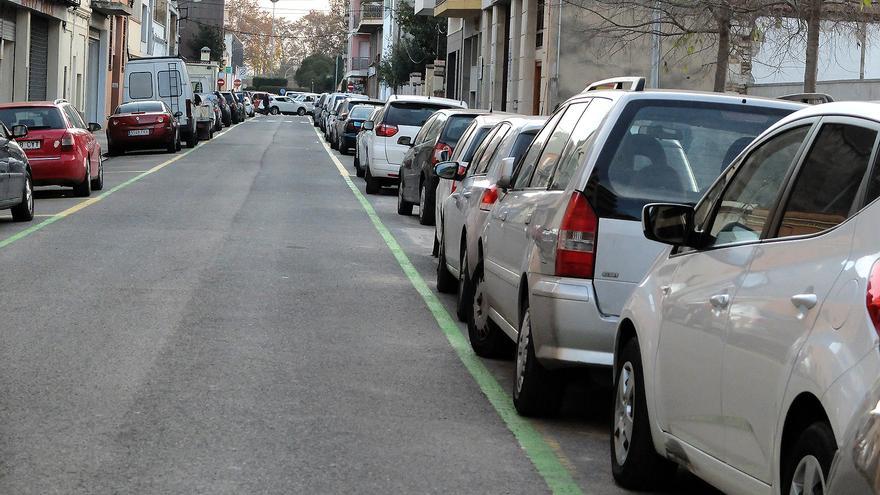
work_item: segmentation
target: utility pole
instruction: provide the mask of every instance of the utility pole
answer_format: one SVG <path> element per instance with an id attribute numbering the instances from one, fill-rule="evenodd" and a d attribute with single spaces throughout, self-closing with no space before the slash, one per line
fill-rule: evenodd
<path id="1" fill-rule="evenodd" d="M 272 3 L 272 21 L 271 26 L 272 48 L 272 52 L 270 60 L 271 60 L 272 67 L 274 70 L 274 63 L 276 56 L 276 41 L 274 28 L 275 24 L 275 9 L 276 5 L 279 0 L 270 0 Z"/>
<path id="2" fill-rule="evenodd" d="M 334 91 L 338 85 L 338 60 L 339 56 L 338 54 L 334 56 Z"/>
<path id="3" fill-rule="evenodd" d="M 652 12 L 651 61 L 650 83 L 652 88 L 660 88 L 661 39 L 660 41 L 661 20 L 659 6 L 659 0 L 656 0 Z"/>

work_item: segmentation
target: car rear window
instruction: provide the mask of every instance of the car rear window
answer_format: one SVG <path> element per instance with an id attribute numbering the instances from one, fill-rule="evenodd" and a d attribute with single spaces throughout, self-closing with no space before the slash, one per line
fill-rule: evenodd
<path id="1" fill-rule="evenodd" d="M 640 219 L 644 205 L 653 202 L 696 203 L 708 188 L 735 157 L 758 135 L 793 110 L 753 106 L 688 101 L 638 100 L 627 104 L 612 131 L 593 171 L 585 192 L 599 216 L 633 220 Z"/>
<path id="2" fill-rule="evenodd" d="M 366 106 L 355 106 L 349 114 L 349 119 L 368 119 L 374 110 L 374 107 Z"/>
<path id="3" fill-rule="evenodd" d="M 227 93 L 221 93 L 226 101 L 228 102 L 226 103 L 233 103 L 233 98 L 231 94 Z"/>
<path id="4" fill-rule="evenodd" d="M 430 105 L 422 103 L 392 103 L 389 107 L 383 119 L 384 123 L 392 125 L 400 125 L 421 127 L 434 112 L 442 109 L 449 108 L 448 106 L 438 105 Z"/>
<path id="5" fill-rule="evenodd" d="M 26 125 L 29 130 L 61 129 L 65 129 L 66 125 L 59 110 L 54 107 L 21 107 L 19 108 L 10 108 L 0 109 L 0 120 L 10 129 L 16 125 Z"/>
<path id="6" fill-rule="evenodd" d="M 129 103 L 126 103 L 119 106 L 114 113 L 119 114 L 123 113 L 142 112 L 160 112 L 165 111 L 160 102 L 133 102 Z"/>
<path id="7" fill-rule="evenodd" d="M 526 150 L 534 139 L 539 129 L 535 129 L 520 133 L 517 137 L 507 157 L 514 157 L 516 162 L 523 156 Z"/>
<path id="8" fill-rule="evenodd" d="M 470 141 L 468 148 L 463 153 L 461 157 L 461 161 L 470 162 L 480 144 L 492 128 L 493 127 L 480 127 L 474 131 L 473 137 Z"/>
<path id="9" fill-rule="evenodd" d="M 464 132 L 476 116 L 474 115 L 451 115 L 448 120 L 442 132 L 439 141 L 454 147 L 458 142 Z"/>

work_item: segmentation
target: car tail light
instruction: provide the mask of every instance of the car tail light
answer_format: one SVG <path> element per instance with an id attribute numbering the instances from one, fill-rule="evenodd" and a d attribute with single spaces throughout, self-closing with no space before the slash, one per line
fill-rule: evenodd
<path id="1" fill-rule="evenodd" d="M 62 151 L 72 151 L 74 147 L 74 143 L 75 143 L 73 135 L 66 131 L 61 140 L 61 147 Z"/>
<path id="2" fill-rule="evenodd" d="M 457 177 L 463 177 L 466 173 L 467 169 L 464 165 L 459 165 L 457 171 Z M 451 189 L 450 193 L 454 193 L 456 191 L 457 187 L 457 181 L 453 180 L 452 182 Z"/>
<path id="3" fill-rule="evenodd" d="M 565 211 L 559 230 L 557 241 L 555 272 L 557 276 L 584 278 L 592 278 L 594 270 L 596 239 L 598 219 L 583 193 L 575 191 L 572 195 Z"/>
<path id="4" fill-rule="evenodd" d="M 866 308 L 876 331 L 880 336 L 880 259 L 873 264 L 868 280 L 866 294 Z"/>
<path id="5" fill-rule="evenodd" d="M 431 164 L 434 165 L 444 160 L 443 159 L 443 153 L 446 152 L 446 159 L 452 155 L 452 148 L 448 145 L 444 143 L 439 142 L 434 146 L 431 158 Z"/>
<path id="6" fill-rule="evenodd" d="M 486 211 L 490 211 L 494 205 L 498 198 L 497 186 L 493 185 L 486 189 L 485 189 L 481 196 L 480 200 L 479 209 Z"/>
<path id="7" fill-rule="evenodd" d="M 385 124 L 381 124 L 375 128 L 375 135 L 382 137 L 391 137 L 398 133 L 398 127 L 395 125 Z"/>

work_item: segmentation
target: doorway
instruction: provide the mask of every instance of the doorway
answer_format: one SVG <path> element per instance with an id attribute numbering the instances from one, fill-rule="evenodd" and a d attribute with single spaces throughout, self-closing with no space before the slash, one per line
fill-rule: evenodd
<path id="1" fill-rule="evenodd" d="M 88 43 L 87 79 L 86 112 L 88 122 L 103 122 L 103 113 L 99 107 L 99 103 L 100 99 L 99 94 L 100 67 L 99 60 L 100 55 L 99 44 L 99 40 L 90 37 Z"/>

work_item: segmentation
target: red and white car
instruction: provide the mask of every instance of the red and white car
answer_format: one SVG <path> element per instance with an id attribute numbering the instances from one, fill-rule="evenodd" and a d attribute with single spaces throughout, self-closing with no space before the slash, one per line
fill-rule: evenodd
<path id="1" fill-rule="evenodd" d="M 73 187 L 77 196 L 89 196 L 92 190 L 101 190 L 103 186 L 103 165 L 101 148 L 93 133 L 101 128 L 100 124 L 92 123 L 86 124 L 77 109 L 65 100 L 57 100 L 53 102 L 24 102 L 0 104 L 0 120 L 9 128 L 18 125 L 25 125 L 28 129 L 27 136 L 17 141 L 27 156 L 32 168 L 34 186 L 55 185 Z"/>

